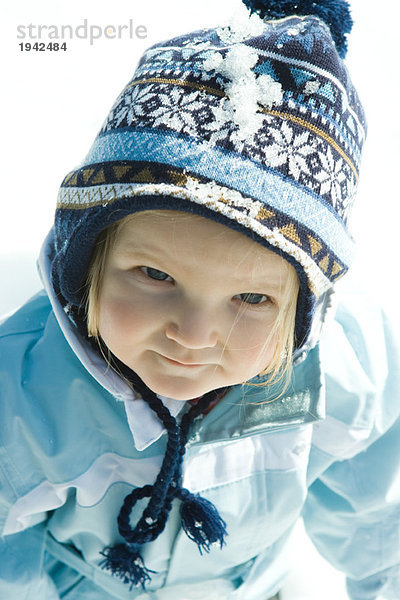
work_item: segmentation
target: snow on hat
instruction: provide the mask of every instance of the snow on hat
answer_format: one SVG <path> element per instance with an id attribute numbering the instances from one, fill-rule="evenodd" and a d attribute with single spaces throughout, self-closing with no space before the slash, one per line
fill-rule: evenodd
<path id="1" fill-rule="evenodd" d="M 131 213 L 151 209 L 174 209 L 199 214 L 242 232 L 268 248 L 278 252 L 296 268 L 300 281 L 296 323 L 297 347 L 307 339 L 316 302 L 348 269 L 353 257 L 353 241 L 347 229 L 347 222 L 358 180 L 360 157 L 366 130 L 364 113 L 343 61 L 346 50 L 346 34 L 352 25 L 347 2 L 343 0 L 328 0 L 319 3 L 306 0 L 247 0 L 244 18 L 236 18 L 227 26 L 197 31 L 154 45 L 144 53 L 131 80 L 118 97 L 83 163 L 64 178 L 59 193 L 55 221 L 55 255 L 52 268 L 53 284 L 61 296 L 74 305 L 81 304 L 85 279 L 94 243 L 102 229 Z"/>

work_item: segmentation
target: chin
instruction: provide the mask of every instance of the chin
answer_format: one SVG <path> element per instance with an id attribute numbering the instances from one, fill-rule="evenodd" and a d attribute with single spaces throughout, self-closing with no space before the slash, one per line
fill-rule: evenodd
<path id="1" fill-rule="evenodd" d="M 142 377 L 143 380 L 150 389 L 155 393 L 162 396 L 180 401 L 188 401 L 199 397 L 220 386 L 216 385 L 214 387 L 202 386 L 197 382 L 193 382 L 186 380 L 180 380 L 176 378 L 172 381 L 162 381 L 150 377 L 149 379 Z"/>

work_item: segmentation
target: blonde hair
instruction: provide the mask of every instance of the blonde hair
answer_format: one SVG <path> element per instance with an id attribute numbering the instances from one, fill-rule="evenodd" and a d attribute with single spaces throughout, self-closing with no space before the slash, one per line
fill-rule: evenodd
<path id="1" fill-rule="evenodd" d="M 292 357 L 295 340 L 295 326 L 297 299 L 299 287 L 299 281 L 295 269 L 287 262 L 288 274 L 278 313 L 273 326 L 264 344 L 266 348 L 273 337 L 277 338 L 274 354 L 270 362 L 259 375 L 268 375 L 268 379 L 259 385 L 272 384 L 279 380 L 284 382 L 283 388 L 285 390 L 290 380 L 292 365 Z M 101 232 L 94 246 L 85 286 L 85 306 L 88 332 L 90 336 L 99 340 L 98 320 L 100 295 L 103 277 L 108 256 L 114 245 L 122 228 L 132 219 L 139 217 L 134 213 L 114 223 Z M 173 212 L 174 216 L 183 214 L 175 211 L 165 211 L 149 210 L 139 212 L 140 217 L 149 218 L 164 217 L 166 212 Z M 186 218 L 194 215 L 185 214 Z"/>

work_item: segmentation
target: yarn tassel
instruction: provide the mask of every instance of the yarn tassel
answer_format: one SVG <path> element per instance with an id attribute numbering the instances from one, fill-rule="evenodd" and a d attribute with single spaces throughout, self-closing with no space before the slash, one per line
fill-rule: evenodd
<path id="1" fill-rule="evenodd" d="M 316 15 L 328 25 L 339 54 L 343 59 L 346 55 L 347 49 L 347 42 L 346 35 L 351 31 L 353 23 L 348 0 L 243 0 L 243 2 L 250 12 L 255 12 L 263 19 L 278 19 L 293 15 Z"/>
<path id="2" fill-rule="evenodd" d="M 124 584 L 130 584 L 129 590 L 131 591 L 133 587 L 141 586 L 144 590 L 147 582 L 151 580 L 150 573 L 156 572 L 145 567 L 142 555 L 133 547 L 131 548 L 127 545 L 122 543 L 114 546 L 107 547 L 100 553 L 105 557 L 100 563 L 101 568 L 111 571 L 113 575 L 121 579 Z"/>
<path id="3" fill-rule="evenodd" d="M 225 543 L 225 537 L 227 534 L 225 521 L 220 516 L 216 508 L 211 502 L 197 494 L 192 494 L 186 490 L 182 489 L 183 495 L 180 511 L 181 517 L 182 527 L 189 538 L 197 544 L 201 555 L 203 550 L 209 552 L 212 545 L 218 545 L 222 548 Z"/>

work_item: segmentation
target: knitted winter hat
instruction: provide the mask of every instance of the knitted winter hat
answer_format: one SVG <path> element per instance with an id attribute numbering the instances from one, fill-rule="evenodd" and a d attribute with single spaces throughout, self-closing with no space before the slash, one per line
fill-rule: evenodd
<path id="1" fill-rule="evenodd" d="M 143 56 L 133 77 L 117 99 L 82 165 L 64 178 L 60 189 L 55 221 L 56 251 L 52 272 L 55 287 L 68 302 L 79 304 L 94 242 L 103 228 L 131 213 L 148 209 L 174 209 L 200 214 L 243 232 L 267 247 L 281 253 L 297 270 L 301 284 L 296 321 L 297 346 L 302 346 L 309 330 L 315 301 L 347 271 L 353 257 L 353 241 L 346 226 L 357 184 L 361 149 L 365 138 L 365 121 L 363 111 L 342 59 L 346 50 L 345 34 L 352 27 L 347 3 L 343 0 L 326 0 L 319 3 L 308 0 L 245 0 L 246 4 L 264 16 L 264 21 L 255 13 L 226 27 L 196 31 L 153 46 Z"/>

